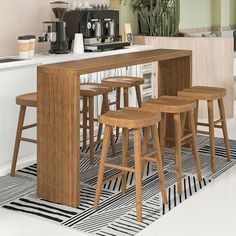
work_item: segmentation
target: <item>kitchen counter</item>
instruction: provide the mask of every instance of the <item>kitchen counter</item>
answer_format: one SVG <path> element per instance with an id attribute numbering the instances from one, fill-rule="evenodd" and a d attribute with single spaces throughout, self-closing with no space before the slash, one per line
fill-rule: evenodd
<path id="1" fill-rule="evenodd" d="M 22 67 L 31 66 L 36 66 L 49 64 L 63 62 L 77 60 L 93 58 L 102 57 L 110 55 L 116 55 L 126 53 L 131 53 L 133 52 L 146 50 L 152 48 L 152 46 L 139 45 L 135 45 L 122 49 L 99 52 L 88 52 L 77 54 L 70 53 L 68 54 L 35 54 L 35 56 L 31 59 L 24 60 L 20 61 L 3 63 L 0 63 L 0 71 L 3 70 Z M 9 58 L 18 58 L 16 57 L 6 57 Z"/>

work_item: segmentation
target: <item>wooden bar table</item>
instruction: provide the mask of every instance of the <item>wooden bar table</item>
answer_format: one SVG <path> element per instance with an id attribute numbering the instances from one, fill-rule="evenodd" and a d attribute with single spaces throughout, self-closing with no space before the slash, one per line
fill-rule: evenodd
<path id="1" fill-rule="evenodd" d="M 183 50 L 154 49 L 139 52 L 127 53 L 117 55 L 100 58 L 84 59 L 75 61 L 46 65 L 38 67 L 37 83 L 38 103 L 38 108 L 37 147 L 37 193 L 38 197 L 57 203 L 59 203 L 74 207 L 78 207 L 80 203 L 80 75 L 117 68 L 153 62 L 158 62 L 158 95 L 177 95 L 177 91 L 186 87 L 190 87 L 192 82 L 192 52 Z"/>

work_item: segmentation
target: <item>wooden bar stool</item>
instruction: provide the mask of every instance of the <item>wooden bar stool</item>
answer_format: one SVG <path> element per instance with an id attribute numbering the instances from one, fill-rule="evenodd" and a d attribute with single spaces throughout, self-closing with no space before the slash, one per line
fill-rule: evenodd
<path id="1" fill-rule="evenodd" d="M 108 93 L 112 91 L 112 88 L 104 86 L 105 85 L 94 83 L 81 83 L 80 86 L 80 96 L 83 97 L 83 111 L 82 109 L 83 117 L 83 125 L 81 125 L 81 128 L 83 128 L 83 147 L 85 150 L 87 143 L 87 130 L 89 130 L 90 155 L 90 163 L 93 164 L 94 162 L 94 144 L 102 142 L 101 141 L 102 124 L 99 124 L 98 134 L 97 138 L 97 142 L 94 142 L 94 122 L 97 122 L 97 119 L 94 119 L 94 97 L 99 95 L 103 95 L 103 100 L 101 114 L 103 114 L 108 111 L 109 111 L 108 98 Z M 115 146 L 113 134 L 111 132 L 110 139 L 111 137 L 111 142 L 113 154 L 115 153 Z M 89 121 L 89 125 L 87 125 L 87 121 Z M 89 105 L 88 103 L 89 100 Z"/>
<path id="2" fill-rule="evenodd" d="M 154 161 L 157 165 L 157 170 L 160 181 L 163 203 L 167 204 L 167 199 L 162 160 L 158 135 L 157 124 L 160 120 L 160 113 L 156 113 L 156 114 L 144 111 L 138 108 L 125 108 L 118 111 L 110 111 L 103 115 L 99 116 L 99 122 L 105 125 L 105 133 L 102 150 L 97 182 L 96 195 L 95 194 L 94 209 L 96 210 L 98 209 L 101 190 L 104 183 L 106 183 L 115 178 L 122 176 L 122 192 L 125 193 L 126 191 L 126 180 L 127 172 L 131 172 L 135 173 L 136 195 L 136 201 L 137 219 L 140 223 L 142 220 L 142 196 L 141 192 L 142 182 L 142 172 L 143 162 L 150 161 Z M 122 144 L 122 156 L 121 165 L 117 165 L 109 163 L 106 159 L 107 155 L 107 151 L 109 142 L 109 138 L 111 134 L 112 126 L 116 126 L 123 129 Z M 142 156 L 141 143 L 141 138 L 140 131 L 144 128 L 150 128 L 154 142 L 153 147 L 153 151 Z M 134 129 L 134 155 L 135 167 L 130 169 L 127 165 L 128 151 L 128 137 L 129 129 Z M 116 175 L 103 180 L 105 168 L 109 168 L 116 169 L 122 171 Z"/>
<path id="3" fill-rule="evenodd" d="M 176 166 L 176 170 L 177 182 L 178 194 L 182 194 L 182 168 L 181 151 L 181 147 L 187 139 L 191 139 L 192 143 L 192 148 L 196 166 L 196 170 L 198 179 L 200 181 L 202 180 L 201 169 L 198 152 L 198 147 L 196 137 L 196 133 L 194 119 L 194 110 L 196 106 L 196 102 L 191 99 L 185 99 L 175 96 L 163 96 L 158 99 L 152 99 L 144 103 L 143 102 L 143 107 L 148 110 L 155 112 L 161 112 L 161 119 L 160 138 L 161 146 L 163 150 L 169 150 L 165 147 L 166 123 L 166 115 L 169 114 L 173 115 L 174 122 L 175 138 L 175 144 Z M 185 133 L 183 131 L 185 120 L 185 115 L 189 115 L 189 126 L 190 130 Z"/>
<path id="4" fill-rule="evenodd" d="M 109 86 L 115 89 L 116 91 L 116 100 L 114 104 L 109 104 L 112 105 L 116 104 L 116 110 L 122 109 L 121 108 L 121 89 L 123 89 L 124 107 L 128 107 L 129 105 L 129 90 L 131 87 L 135 87 L 137 100 L 138 106 L 141 107 L 142 100 L 141 93 L 140 85 L 144 84 L 144 79 L 140 77 L 126 76 L 117 76 L 113 77 L 109 77 L 102 80 L 102 84 Z M 119 129 L 117 126 L 116 131 L 116 137 L 120 136 L 119 135 Z"/>
<path id="5" fill-rule="evenodd" d="M 226 150 L 227 160 L 227 161 L 231 161 L 229 141 L 228 140 L 228 136 L 226 119 L 224 106 L 223 99 L 226 95 L 226 89 L 224 88 L 215 87 L 199 86 L 195 86 L 191 88 L 182 89 L 184 90 L 178 92 L 179 96 L 191 98 L 196 100 L 198 104 L 200 100 L 202 100 L 207 101 L 208 111 L 208 123 L 204 123 L 198 122 L 198 105 L 197 106 L 195 114 L 195 121 L 197 126 L 205 126 L 209 127 L 209 132 L 200 130 L 197 130 L 197 133 L 207 135 L 211 136 L 210 137 L 211 159 L 211 168 L 213 172 L 216 170 L 215 149 L 215 139 L 214 128 L 221 128 L 223 131 L 224 141 Z M 219 109 L 220 115 L 220 119 L 219 119 L 215 121 L 214 118 L 213 102 L 217 100 L 218 102 Z M 221 125 L 218 124 L 221 123 Z"/>
<path id="6" fill-rule="evenodd" d="M 22 131 L 28 129 L 36 127 L 37 125 L 36 123 L 24 126 L 24 121 L 27 107 L 37 107 L 37 93 L 27 93 L 29 94 L 24 94 L 16 97 L 16 104 L 19 105 L 20 105 L 20 111 L 18 121 L 16 136 L 14 148 L 12 163 L 10 175 L 13 176 L 15 175 L 16 166 L 19 152 L 20 144 L 21 141 L 33 143 L 37 144 L 37 140 L 26 138 L 22 137 Z"/>

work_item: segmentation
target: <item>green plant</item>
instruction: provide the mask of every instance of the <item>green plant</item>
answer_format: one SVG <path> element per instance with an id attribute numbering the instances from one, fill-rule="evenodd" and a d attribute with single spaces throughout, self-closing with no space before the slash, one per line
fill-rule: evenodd
<path id="1" fill-rule="evenodd" d="M 180 0 L 121 0 L 125 4 L 129 4 L 133 7 L 134 11 L 137 11 L 138 15 L 142 22 L 144 26 L 145 24 L 147 34 L 151 36 L 173 36 L 177 35 L 179 31 L 180 15 Z"/>

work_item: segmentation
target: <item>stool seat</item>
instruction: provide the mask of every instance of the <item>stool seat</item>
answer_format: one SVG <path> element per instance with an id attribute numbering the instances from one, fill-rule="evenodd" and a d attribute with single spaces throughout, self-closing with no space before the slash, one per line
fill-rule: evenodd
<path id="1" fill-rule="evenodd" d="M 177 113 L 188 112 L 186 111 L 192 110 L 196 107 L 196 103 L 193 99 L 183 98 L 175 96 L 162 96 L 158 99 L 151 99 L 146 102 L 144 102 L 142 106 L 145 110 L 149 110 L 152 111 L 154 107 L 155 112 L 157 111 L 161 112 L 172 113 Z M 152 106 L 154 105 L 159 105 L 157 106 Z"/>
<path id="2" fill-rule="evenodd" d="M 178 95 L 181 96 L 185 96 L 190 97 L 194 99 L 201 100 L 213 100 L 223 98 L 226 96 L 226 89 L 224 88 L 215 87 L 201 86 L 195 86 L 191 88 L 186 88 L 178 92 Z"/>
<path id="3" fill-rule="evenodd" d="M 94 83 L 81 83 L 80 86 L 80 95 L 83 96 L 89 97 L 94 96 L 106 94 L 112 91 L 112 88 L 104 86 L 105 85 Z"/>
<path id="4" fill-rule="evenodd" d="M 31 93 L 20 95 L 16 97 L 16 104 L 23 106 L 36 107 L 37 107 L 37 93 L 35 92 L 36 93 Z"/>
<path id="5" fill-rule="evenodd" d="M 118 76 L 114 77 L 110 77 L 103 79 L 102 84 L 107 85 L 105 86 L 110 86 L 114 88 L 120 88 L 118 87 L 129 88 L 135 86 L 139 86 L 143 84 L 144 84 L 144 79 L 140 77 L 124 76 Z"/>
<path id="6" fill-rule="evenodd" d="M 148 127 L 155 124 L 159 122 L 161 118 L 160 113 L 155 114 L 141 110 L 138 108 L 123 108 L 123 109 L 116 111 L 110 111 L 103 115 L 99 116 L 99 122 L 104 124 L 106 125 L 119 127 L 126 128 L 134 129 Z"/>

